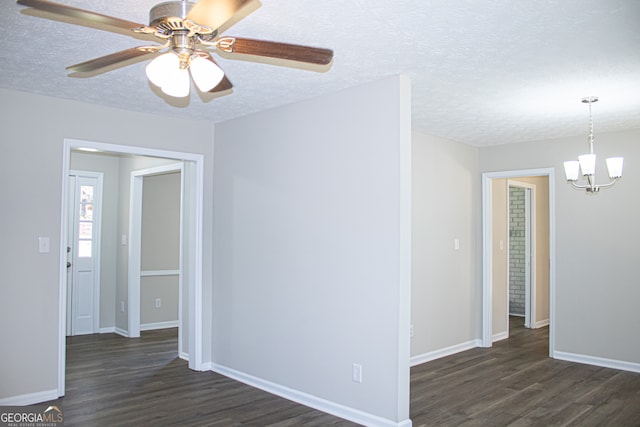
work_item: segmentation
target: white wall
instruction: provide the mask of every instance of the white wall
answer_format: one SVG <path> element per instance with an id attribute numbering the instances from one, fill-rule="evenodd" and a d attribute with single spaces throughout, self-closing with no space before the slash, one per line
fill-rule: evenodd
<path id="1" fill-rule="evenodd" d="M 410 103 L 407 79 L 395 77 L 371 84 L 216 125 L 215 135 L 214 302 L 214 326 L 213 351 L 214 369 L 264 385 L 274 391 L 286 390 L 301 400 L 308 399 L 328 410 L 361 411 L 356 415 L 392 425 L 409 420 L 409 359 L 410 223 Z M 363 383 L 352 382 L 352 363 L 363 365 Z"/>
<path id="2" fill-rule="evenodd" d="M 0 341 L 16 351 L 0 351 L 0 399 L 39 393 L 46 395 L 57 389 L 58 355 L 58 297 L 60 268 L 60 240 L 62 196 L 63 140 L 69 138 L 201 154 L 205 155 L 204 259 L 212 259 L 212 152 L 213 126 L 209 123 L 142 114 L 93 105 L 0 89 L 0 123 L 3 157 L 0 173 L 0 234 L 4 242 L 0 247 L 0 330 Z M 205 262 L 203 277 L 205 295 L 210 297 L 211 279 L 211 265 Z M 38 236 L 50 237 L 51 253 L 38 254 Z M 210 343 L 204 342 L 205 349 L 210 348 Z M 204 336 L 211 337 L 210 330 Z"/>
<path id="3" fill-rule="evenodd" d="M 426 361 L 442 354 L 438 352 L 454 346 L 474 346 L 478 335 L 479 305 L 480 292 L 477 277 L 478 238 L 477 233 L 479 217 L 478 203 L 479 175 L 477 171 L 477 161 L 478 153 L 476 148 L 431 136 L 415 129 L 412 136 L 413 213 L 412 218 L 412 297 L 411 314 L 414 334 L 411 346 L 412 363 Z M 455 250 L 454 239 L 459 239 L 459 250 Z"/>
<path id="4" fill-rule="evenodd" d="M 580 137 L 511 145 L 494 146 L 480 149 L 480 172 L 553 167 L 556 171 L 555 177 L 556 275 L 556 314 L 555 319 L 556 351 L 574 358 L 578 355 L 586 361 L 618 361 L 628 363 L 627 368 L 640 370 L 640 331 L 637 327 L 637 305 L 640 300 L 640 288 L 637 267 L 640 263 L 640 253 L 637 249 L 637 241 L 640 236 L 640 199 L 637 194 L 640 183 L 640 130 L 597 135 L 595 151 L 598 156 L 597 172 L 601 181 L 606 179 L 605 158 L 616 155 L 625 156 L 624 178 L 612 188 L 605 190 L 594 196 L 572 189 L 564 180 L 562 161 L 575 158 L 587 150 L 586 137 Z"/>

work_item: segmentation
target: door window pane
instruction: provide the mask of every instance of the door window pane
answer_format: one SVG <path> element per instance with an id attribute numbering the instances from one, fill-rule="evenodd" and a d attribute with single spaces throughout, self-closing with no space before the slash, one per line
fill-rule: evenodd
<path id="1" fill-rule="evenodd" d="M 78 257 L 83 258 L 88 258 L 92 256 L 92 241 L 90 240 L 80 240 L 78 243 Z"/>
<path id="2" fill-rule="evenodd" d="M 92 239 L 92 228 L 93 224 L 90 222 L 80 222 L 79 225 L 79 230 L 78 235 L 79 239 Z"/>
<path id="3" fill-rule="evenodd" d="M 84 220 L 91 221 L 93 218 L 93 206 L 94 205 L 90 204 L 81 203 L 80 208 L 80 220 Z"/>
<path id="4" fill-rule="evenodd" d="M 92 186 L 80 186 L 81 199 L 80 197 L 81 204 L 82 203 L 91 203 L 93 202 L 94 192 L 94 187 Z"/>

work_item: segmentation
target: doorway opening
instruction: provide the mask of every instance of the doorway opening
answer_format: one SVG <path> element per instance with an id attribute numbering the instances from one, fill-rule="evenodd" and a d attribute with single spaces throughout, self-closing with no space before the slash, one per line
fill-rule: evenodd
<path id="1" fill-rule="evenodd" d="M 165 165 L 133 170 L 130 174 L 129 236 L 127 336 L 132 338 L 139 337 L 141 330 L 158 329 L 172 325 L 177 318 L 178 330 L 178 354 L 188 361 L 187 353 L 184 349 L 184 322 L 183 313 L 188 313 L 188 308 L 183 306 L 184 297 L 181 247 L 184 212 L 184 196 L 183 163 L 170 163 Z"/>
<path id="2" fill-rule="evenodd" d="M 179 162 L 182 168 L 181 180 L 182 190 L 182 219 L 180 225 L 180 277 L 182 284 L 185 311 L 184 332 L 185 351 L 180 356 L 184 358 L 188 357 L 189 369 L 204 371 L 202 341 L 203 318 L 202 295 L 202 257 L 203 243 L 202 239 L 203 221 L 204 156 L 199 154 L 177 152 L 138 147 L 118 145 L 78 140 L 64 139 L 63 164 L 61 236 L 67 236 L 69 226 L 67 221 L 69 208 L 67 203 L 68 195 L 71 151 L 84 150 L 127 156 L 136 156 L 171 159 L 174 164 Z M 67 299 L 67 268 L 61 268 L 59 280 L 59 328 L 58 351 L 58 397 L 65 394 Z M 67 264 L 67 239 L 61 239 L 60 258 L 61 265 Z M 118 311 L 124 308 L 117 304 Z"/>
<path id="3" fill-rule="evenodd" d="M 546 224 L 534 225 L 531 233 L 538 229 L 538 236 L 542 235 L 547 241 L 536 246 L 537 250 L 531 250 L 529 262 L 532 257 L 535 262 L 531 264 L 529 277 L 543 276 L 533 281 L 528 290 L 530 296 L 528 307 L 525 303 L 525 314 L 529 311 L 529 327 L 534 328 L 549 325 L 549 356 L 553 357 L 555 350 L 555 332 L 554 328 L 555 306 L 555 205 L 554 168 L 482 173 L 483 269 L 482 326 L 482 347 L 491 347 L 494 341 L 508 337 L 509 318 L 508 259 L 509 230 L 507 226 L 508 208 L 508 182 L 515 180 L 519 182 L 543 178 L 548 190 L 548 197 L 538 197 L 539 209 L 548 209 Z M 548 281 L 548 292 L 540 296 L 545 287 L 534 287 L 538 279 Z M 536 198 L 532 197 L 531 210 L 536 208 Z M 540 310 L 548 306 L 548 315 L 542 315 Z M 535 254 L 544 249 L 544 257 Z M 546 228 L 546 232 L 541 235 L 539 231 Z"/>
<path id="4" fill-rule="evenodd" d="M 509 179 L 507 183 L 508 191 L 508 209 L 507 258 L 508 284 L 507 288 L 508 296 L 508 315 L 517 318 L 522 318 L 525 328 L 533 328 L 535 324 L 536 304 L 536 279 L 535 275 L 536 267 L 536 217 L 535 213 L 536 191 L 536 185 L 521 181 Z M 507 321 L 506 325 L 511 325 L 512 321 Z M 511 332 L 509 327 L 507 333 Z"/>

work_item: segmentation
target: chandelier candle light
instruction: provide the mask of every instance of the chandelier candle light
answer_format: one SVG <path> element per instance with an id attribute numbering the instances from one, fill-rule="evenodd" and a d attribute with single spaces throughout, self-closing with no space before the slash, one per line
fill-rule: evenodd
<path id="1" fill-rule="evenodd" d="M 593 119 L 592 121 L 591 105 L 598 101 L 598 97 L 594 96 L 582 98 L 582 102 L 589 104 L 589 133 L 588 137 L 590 152 L 586 154 L 579 156 L 577 161 L 564 161 L 564 168 L 567 181 L 576 189 L 585 189 L 588 193 L 595 194 L 602 188 L 607 188 L 612 186 L 622 177 L 623 161 L 623 157 L 612 157 L 606 159 L 606 163 L 610 180 L 607 184 L 596 185 L 595 180 L 595 172 L 596 156 L 594 152 Z M 587 182 L 586 184 L 577 184 L 580 169 Z"/>

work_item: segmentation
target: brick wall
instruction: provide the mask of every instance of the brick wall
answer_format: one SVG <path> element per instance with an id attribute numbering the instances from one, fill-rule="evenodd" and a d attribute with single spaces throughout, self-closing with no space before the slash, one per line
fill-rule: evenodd
<path id="1" fill-rule="evenodd" d="M 517 187 L 509 187 L 509 213 L 510 217 L 509 226 L 510 245 L 509 250 L 509 314 L 525 316 L 525 276 L 526 272 L 525 257 L 525 189 Z"/>

